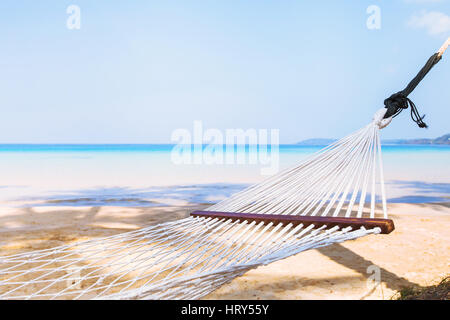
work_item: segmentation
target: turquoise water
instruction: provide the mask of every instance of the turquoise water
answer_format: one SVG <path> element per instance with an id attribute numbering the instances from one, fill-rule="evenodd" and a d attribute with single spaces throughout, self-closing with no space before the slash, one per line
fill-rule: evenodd
<path id="1" fill-rule="evenodd" d="M 263 180 L 266 176 L 262 174 L 262 168 L 267 168 L 270 164 L 254 163 L 213 164 L 199 163 L 174 163 L 172 156 L 173 145 L 151 144 L 84 145 L 68 144 L 64 145 L 40 144 L 2 144 L 0 148 L 0 201 L 7 204 L 16 201 L 45 199 L 49 204 L 66 205 L 108 205 L 145 206 L 155 204 L 154 199 L 171 198 L 189 202 L 200 202 L 213 203 L 253 183 Z M 387 145 L 382 148 L 388 199 L 392 202 L 423 202 L 448 201 L 450 194 L 450 146 L 396 145 Z M 320 150 L 322 146 L 279 145 L 279 159 L 272 158 L 272 164 L 278 162 L 274 169 L 279 170 L 299 162 L 312 153 Z M 245 159 L 249 159 L 253 148 L 235 148 L 236 154 L 243 154 Z"/>
<path id="2" fill-rule="evenodd" d="M 175 145 L 173 144 L 0 144 L 0 152 L 5 152 L 7 153 L 14 152 L 87 152 L 170 152 Z M 450 153 L 450 146 L 446 145 L 384 145 L 382 148 L 383 152 L 392 152 L 411 153 L 422 152 L 437 152 Z M 280 152 L 289 153 L 310 152 L 320 150 L 325 145 L 309 145 L 283 144 L 279 146 Z M 250 146 L 246 145 L 244 149 L 248 150 Z M 204 144 L 203 148 L 207 147 Z"/>

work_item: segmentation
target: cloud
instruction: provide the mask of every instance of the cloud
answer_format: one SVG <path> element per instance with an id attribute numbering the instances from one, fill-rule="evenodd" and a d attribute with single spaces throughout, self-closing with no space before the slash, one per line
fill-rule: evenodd
<path id="1" fill-rule="evenodd" d="M 415 15 L 411 17 L 407 23 L 409 27 L 414 28 L 423 28 L 427 30 L 430 35 L 439 35 L 445 33 L 450 32 L 450 16 L 438 11 L 432 11 L 428 12 L 423 10 L 419 15 Z"/>

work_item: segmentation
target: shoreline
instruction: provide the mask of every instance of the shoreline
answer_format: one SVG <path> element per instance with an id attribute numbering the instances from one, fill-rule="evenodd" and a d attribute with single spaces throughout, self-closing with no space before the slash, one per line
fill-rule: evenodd
<path id="1" fill-rule="evenodd" d="M 181 184 L 146 186 L 84 186 L 56 190 L 48 187 L 39 189 L 22 187 L 19 191 L 15 186 L 0 186 L 0 207 L 55 207 L 59 206 L 67 207 L 104 206 L 133 207 L 185 206 L 192 204 L 207 204 L 212 205 L 252 185 L 247 182 L 211 182 L 213 183 Z M 387 202 L 391 204 L 402 203 L 444 203 L 450 201 L 450 183 L 408 180 L 389 180 L 385 182 L 386 191 L 388 195 Z M 20 192 L 21 197 L 13 196 Z"/>

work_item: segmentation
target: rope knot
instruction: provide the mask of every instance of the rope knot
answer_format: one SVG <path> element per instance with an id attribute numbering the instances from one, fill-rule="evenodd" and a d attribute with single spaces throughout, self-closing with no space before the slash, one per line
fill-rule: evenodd
<path id="1" fill-rule="evenodd" d="M 383 102 L 387 110 L 386 115 L 390 117 L 396 117 L 403 109 L 407 109 L 409 105 L 411 112 L 411 117 L 414 122 L 421 128 L 429 128 L 423 121 L 425 115 L 420 116 L 416 106 L 402 91 L 392 94 L 392 95 Z"/>
<path id="2" fill-rule="evenodd" d="M 381 129 L 385 128 L 388 124 L 389 125 L 392 120 L 392 117 L 384 118 L 385 114 L 386 114 L 387 110 L 386 108 L 380 108 L 373 116 L 373 121 L 375 125 L 376 125 Z"/>
<path id="3" fill-rule="evenodd" d="M 408 98 L 401 91 L 391 95 L 390 97 L 384 100 L 384 104 L 388 110 L 391 109 L 396 111 L 399 109 L 406 109 L 408 108 L 407 101 Z"/>

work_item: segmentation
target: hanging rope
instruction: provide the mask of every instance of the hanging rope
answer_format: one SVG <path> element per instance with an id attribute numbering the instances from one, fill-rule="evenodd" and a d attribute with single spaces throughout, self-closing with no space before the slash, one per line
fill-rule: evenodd
<path id="1" fill-rule="evenodd" d="M 450 37 L 439 50 L 439 51 L 430 57 L 427 62 L 424 66 L 414 78 L 407 86 L 404 90 L 398 92 L 393 94 L 383 102 L 387 110 L 384 118 L 395 117 L 400 114 L 403 110 L 408 108 L 408 106 L 410 107 L 412 120 L 421 128 L 428 128 L 427 124 L 423 120 L 425 115 L 421 116 L 415 104 L 408 97 L 409 95 L 423 79 L 433 67 L 435 65 L 442 59 L 442 55 L 450 44 Z"/>

